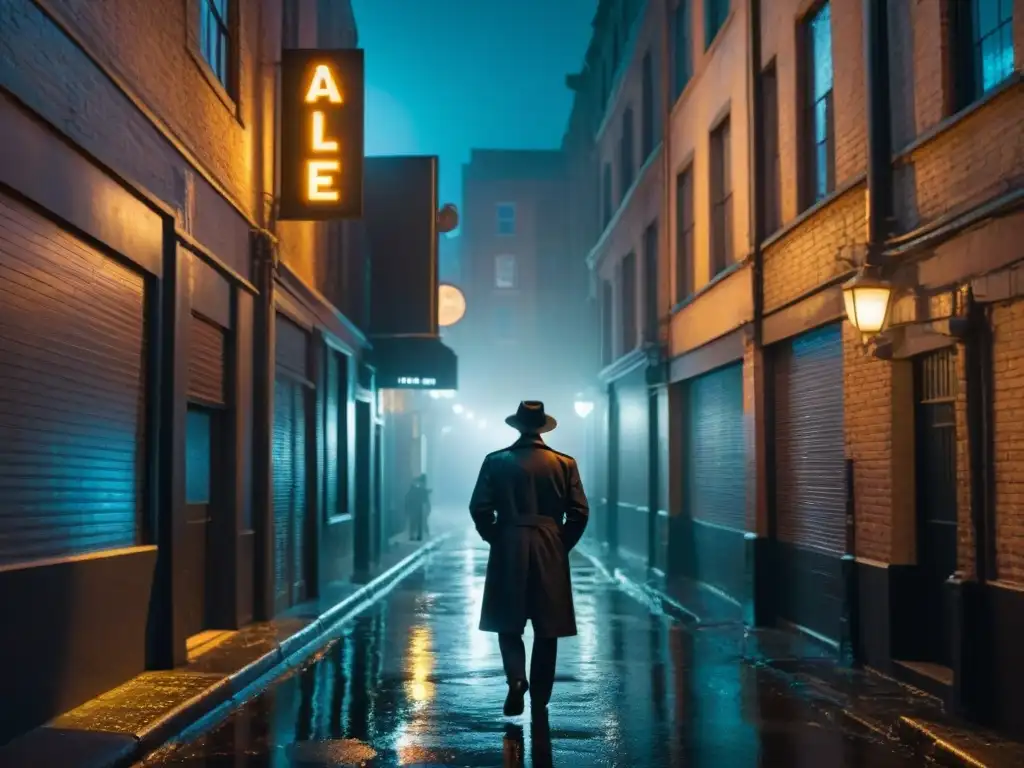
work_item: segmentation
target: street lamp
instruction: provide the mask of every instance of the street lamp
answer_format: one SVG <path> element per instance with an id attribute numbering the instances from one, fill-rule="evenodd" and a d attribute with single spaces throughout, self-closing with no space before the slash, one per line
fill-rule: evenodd
<path id="1" fill-rule="evenodd" d="M 882 332 L 887 324 L 893 290 L 891 282 L 878 277 L 869 267 L 864 267 L 851 279 L 844 284 L 842 288 L 847 318 L 866 340 Z"/>
<path id="2" fill-rule="evenodd" d="M 452 409 L 455 414 L 458 415 L 463 413 L 464 408 L 461 404 L 457 403 L 452 405 Z"/>
<path id="3" fill-rule="evenodd" d="M 594 409 L 594 403 L 590 401 L 578 400 L 574 402 L 574 408 L 576 415 L 582 419 L 586 419 Z"/>

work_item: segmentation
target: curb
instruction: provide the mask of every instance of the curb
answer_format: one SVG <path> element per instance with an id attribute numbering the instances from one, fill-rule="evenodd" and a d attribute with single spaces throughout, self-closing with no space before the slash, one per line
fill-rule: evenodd
<path id="1" fill-rule="evenodd" d="M 422 565 L 423 560 L 452 535 L 442 533 L 329 609 L 304 628 L 282 640 L 275 649 L 197 696 L 166 716 L 167 726 L 159 728 L 163 738 L 139 739 L 139 748 L 133 758 L 138 761 L 158 748 L 189 742 L 216 726 L 235 709 L 263 691 L 267 685 L 287 671 L 298 667 L 330 640 L 335 630 L 376 603 Z M 117 768 L 125 763 L 110 765 Z"/>
<path id="2" fill-rule="evenodd" d="M 837 713 L 856 728 L 866 734 L 871 733 L 901 743 L 918 756 L 934 764 L 951 768 L 988 768 L 988 764 L 980 761 L 935 733 L 924 724 L 911 717 L 901 715 L 895 723 L 888 725 L 859 713 L 846 706 L 840 706 Z M 700 616 L 660 590 L 648 584 L 638 582 L 619 568 L 609 569 L 599 556 L 581 547 L 578 552 L 587 559 L 602 576 L 617 584 L 627 594 L 644 603 L 657 602 L 665 613 L 688 624 L 702 624 Z M 774 673 L 787 678 L 789 674 L 779 669 L 772 669 Z"/>
<path id="3" fill-rule="evenodd" d="M 91 768 L 121 768 L 136 765 L 156 750 L 192 740 L 216 726 L 235 709 L 263 691 L 266 686 L 284 673 L 299 666 L 330 640 L 340 626 L 367 609 L 397 586 L 423 563 L 452 534 L 443 534 L 434 538 L 338 602 L 293 635 L 283 639 L 271 650 L 242 668 L 213 682 L 206 689 L 162 715 L 135 734 L 83 730 L 73 733 L 44 725 L 10 743 L 8 748 L 22 742 L 13 754 L 2 756 L 12 758 L 11 767 L 39 765 L 38 759 L 45 754 L 52 764 L 87 766 Z M 93 740 L 92 749 L 83 749 L 82 739 Z"/>

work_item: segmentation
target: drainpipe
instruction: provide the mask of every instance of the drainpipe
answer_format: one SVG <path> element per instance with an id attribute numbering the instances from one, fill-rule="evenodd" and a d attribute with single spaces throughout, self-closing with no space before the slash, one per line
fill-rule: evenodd
<path id="1" fill-rule="evenodd" d="M 765 360 L 762 337 L 763 313 L 763 253 L 761 245 L 765 238 L 764 204 L 766 180 L 765 159 L 763 150 L 764 116 L 763 94 L 760 87 L 762 59 L 761 44 L 761 0 L 747 0 L 747 104 L 749 117 L 748 148 L 751 172 L 749 176 L 749 224 L 753 295 L 754 399 L 754 449 L 756 466 L 754 484 L 754 530 L 745 533 L 746 604 L 744 621 L 751 626 L 761 626 L 772 622 L 770 604 L 772 595 L 770 550 L 773 533 L 770 527 L 771 448 L 767 426 L 768 412 Z"/>
<path id="2" fill-rule="evenodd" d="M 867 81 L 868 155 L 867 184 L 867 265 L 881 265 L 884 248 L 891 227 L 892 213 L 892 139 L 891 135 L 888 46 L 888 21 L 886 0 L 864 0 L 865 50 L 865 64 Z"/>

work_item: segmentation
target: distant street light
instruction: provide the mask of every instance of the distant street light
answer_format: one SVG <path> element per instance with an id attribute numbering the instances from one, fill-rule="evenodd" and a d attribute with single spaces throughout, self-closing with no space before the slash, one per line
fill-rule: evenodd
<path id="1" fill-rule="evenodd" d="M 452 431 L 452 427 L 449 425 L 445 425 L 447 426 L 442 427 L 441 432 L 442 436 L 448 434 Z"/>
<path id="2" fill-rule="evenodd" d="M 453 411 L 456 415 L 463 414 L 464 408 L 461 404 L 457 403 L 452 406 Z"/>
<path id="3" fill-rule="evenodd" d="M 468 420 L 472 421 L 474 418 L 474 413 L 470 411 L 465 411 L 465 416 Z"/>
<path id="4" fill-rule="evenodd" d="M 594 403 L 590 401 L 576 401 L 574 404 L 574 410 L 578 417 L 585 419 L 590 415 L 594 408 Z"/>

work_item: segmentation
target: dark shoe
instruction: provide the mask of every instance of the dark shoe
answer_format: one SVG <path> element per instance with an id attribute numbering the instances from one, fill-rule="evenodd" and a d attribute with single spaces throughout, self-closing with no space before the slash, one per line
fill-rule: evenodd
<path id="1" fill-rule="evenodd" d="M 524 712 L 525 706 L 524 696 L 529 689 L 527 681 L 523 680 L 519 680 L 509 683 L 509 690 L 504 705 L 503 712 L 505 716 L 515 716 L 520 715 Z"/>

